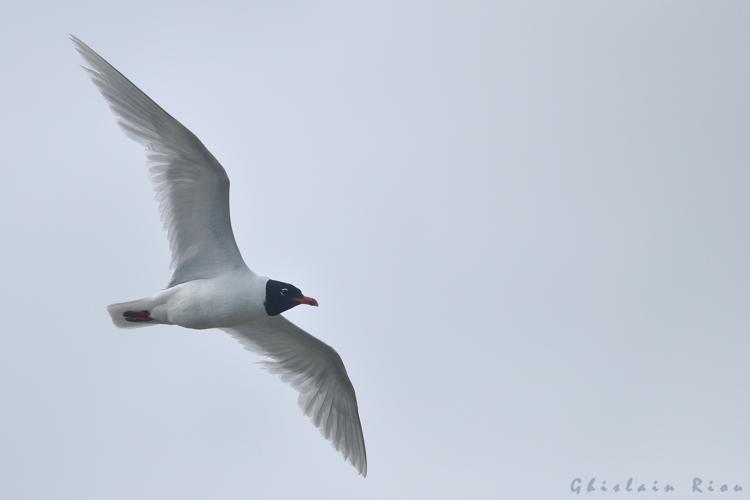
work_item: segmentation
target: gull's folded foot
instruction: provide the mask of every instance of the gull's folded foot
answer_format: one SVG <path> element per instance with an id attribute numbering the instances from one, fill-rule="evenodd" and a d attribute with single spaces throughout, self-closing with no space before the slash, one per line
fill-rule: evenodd
<path id="1" fill-rule="evenodd" d="M 146 310 L 141 311 L 126 311 L 122 314 L 126 321 L 133 322 L 149 322 L 154 320 L 150 316 L 150 312 Z"/>

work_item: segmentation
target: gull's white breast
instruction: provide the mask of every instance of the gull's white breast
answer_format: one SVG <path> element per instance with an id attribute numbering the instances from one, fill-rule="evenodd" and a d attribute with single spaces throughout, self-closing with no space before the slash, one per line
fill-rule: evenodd
<path id="1" fill-rule="evenodd" d="M 264 305 L 266 283 L 268 278 L 256 275 L 247 269 L 237 269 L 236 271 L 225 273 L 213 278 L 195 280 L 180 284 L 166 290 L 157 295 L 161 304 L 154 308 L 152 316 L 165 322 L 193 329 L 222 328 L 234 326 L 266 316 Z"/>

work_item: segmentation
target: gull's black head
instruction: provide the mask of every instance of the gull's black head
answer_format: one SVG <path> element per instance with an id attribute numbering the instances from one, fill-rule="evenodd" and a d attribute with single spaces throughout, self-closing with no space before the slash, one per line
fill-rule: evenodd
<path id="1" fill-rule="evenodd" d="M 266 293 L 264 305 L 266 311 L 269 316 L 275 316 L 300 304 L 305 304 L 314 306 L 318 306 L 318 302 L 312 298 L 304 296 L 298 288 L 290 284 L 269 279 L 266 284 Z"/>

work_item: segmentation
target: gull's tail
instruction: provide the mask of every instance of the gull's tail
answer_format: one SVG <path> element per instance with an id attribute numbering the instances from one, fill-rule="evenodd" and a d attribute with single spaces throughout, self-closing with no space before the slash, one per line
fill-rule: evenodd
<path id="1" fill-rule="evenodd" d="M 138 300 L 108 305 L 107 309 L 115 326 L 122 328 L 134 328 L 148 326 L 159 323 L 151 317 L 151 309 L 155 301 L 151 298 L 144 298 Z"/>

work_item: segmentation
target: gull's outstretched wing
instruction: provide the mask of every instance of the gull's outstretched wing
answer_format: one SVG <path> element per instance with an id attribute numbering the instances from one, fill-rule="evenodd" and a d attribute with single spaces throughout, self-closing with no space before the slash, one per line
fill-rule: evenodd
<path id="1" fill-rule="evenodd" d="M 267 356 L 272 359 L 263 363 L 269 370 L 294 387 L 299 393 L 298 402 L 303 411 L 320 431 L 364 477 L 367 473 L 366 450 L 361 426 L 355 392 L 340 356 L 334 349 L 306 332 L 281 316 L 273 316 L 237 327 L 224 329 L 250 350 Z"/>
<path id="2" fill-rule="evenodd" d="M 154 184 L 163 222 L 168 234 L 172 256 L 173 273 L 169 286 L 196 279 L 212 277 L 229 270 L 245 266 L 235 241 L 231 225 L 229 209 L 229 180 L 224 169 L 193 133 L 165 111 L 91 48 L 75 37 L 71 36 L 77 50 L 82 55 L 89 67 L 84 67 L 119 119 L 119 123 L 127 134 L 146 148 L 150 173 Z"/>

